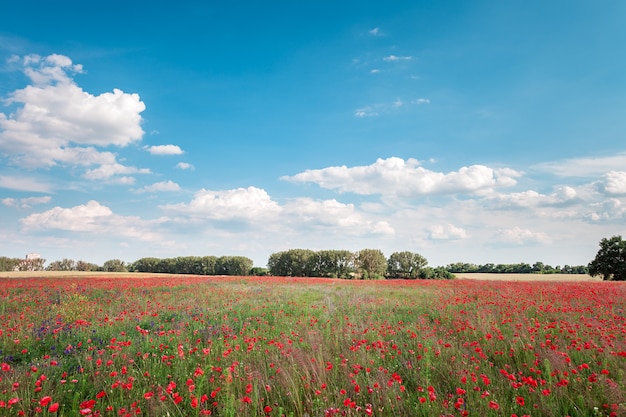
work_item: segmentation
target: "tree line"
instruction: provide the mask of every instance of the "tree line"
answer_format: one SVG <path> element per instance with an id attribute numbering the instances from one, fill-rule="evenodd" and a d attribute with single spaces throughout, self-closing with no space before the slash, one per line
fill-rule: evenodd
<path id="1" fill-rule="evenodd" d="M 354 279 L 448 279 L 453 278 L 453 274 L 441 267 L 433 268 L 427 266 L 428 262 L 422 255 L 408 251 L 394 252 L 388 259 L 379 249 L 365 249 L 355 252 L 344 250 L 325 250 L 315 251 L 307 249 L 292 249 L 271 254 L 267 265 L 269 274 L 277 276 L 312 277 L 320 277 Z"/>
<path id="2" fill-rule="evenodd" d="M 566 265 L 562 267 L 560 266 L 553 267 L 541 262 L 535 262 L 532 266 L 526 263 L 510 264 L 497 264 L 489 263 L 481 265 L 460 262 L 447 265 L 445 269 L 452 273 L 495 273 L 544 274 L 589 274 L 589 267 L 584 265 L 574 266 Z"/>
<path id="3" fill-rule="evenodd" d="M 242 256 L 186 256 L 171 258 L 161 258 L 147 257 L 128 264 L 118 259 L 107 260 L 102 266 L 80 260 L 63 259 L 51 262 L 45 269 L 52 271 L 78 271 L 135 272 L 210 275 L 256 276 L 263 275 L 305 277 L 321 277 L 355 279 L 448 279 L 453 278 L 455 273 L 491 273 L 582 274 L 599 275 L 605 280 L 626 280 L 626 243 L 620 235 L 600 240 L 600 248 L 594 260 L 587 265 L 555 267 L 537 261 L 532 265 L 526 263 L 512 264 L 497 264 L 489 263 L 482 265 L 459 262 L 436 268 L 429 267 L 426 258 L 417 253 L 406 251 L 392 253 L 388 259 L 379 249 L 365 249 L 355 252 L 344 250 L 325 250 L 293 249 L 274 253 L 269 256 L 267 268 L 253 267 L 252 259 Z M 44 270 L 45 259 L 13 258 L 0 255 L 0 271 L 37 271 Z"/>

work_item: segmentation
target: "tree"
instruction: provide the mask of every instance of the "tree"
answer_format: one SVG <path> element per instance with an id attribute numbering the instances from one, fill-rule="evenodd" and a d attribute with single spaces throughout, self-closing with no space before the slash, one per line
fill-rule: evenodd
<path id="1" fill-rule="evenodd" d="M 308 277 L 312 276 L 312 268 L 314 264 L 315 252 L 307 249 L 292 249 L 290 250 L 284 251 L 271 254 L 268 260 L 267 266 L 272 276 L 279 276 Z"/>
<path id="2" fill-rule="evenodd" d="M 111 259 L 113 260 L 108 260 L 104 262 L 103 267 L 103 271 L 108 272 L 128 272 L 125 265 L 124 261 L 122 261 L 118 259 Z"/>
<path id="3" fill-rule="evenodd" d="M 354 254 L 347 250 L 321 250 L 317 252 L 310 258 L 311 272 L 313 276 L 339 278 L 348 278 L 354 269 Z"/>
<path id="4" fill-rule="evenodd" d="M 407 251 L 395 252 L 391 254 L 387 262 L 387 273 L 389 278 L 395 278 L 414 279 L 418 278 L 420 270 L 428 264 L 426 258 L 419 254 Z"/>
<path id="5" fill-rule="evenodd" d="M 71 271 L 76 270 L 76 263 L 74 260 L 65 258 L 63 260 L 59 261 L 59 260 L 51 262 L 46 268 L 46 270 L 53 271 Z"/>
<path id="6" fill-rule="evenodd" d="M 595 259 L 588 265 L 590 275 L 595 276 L 600 275 L 605 280 L 626 281 L 626 241 L 622 240 L 622 236 L 614 236 L 609 239 L 603 238 L 599 244 L 600 248 L 596 255 Z"/>
<path id="7" fill-rule="evenodd" d="M 364 249 L 356 253 L 355 258 L 355 266 L 357 271 L 360 275 L 360 279 L 383 279 L 387 269 L 387 260 L 382 251 L 375 249 Z"/>
<path id="8" fill-rule="evenodd" d="M 249 275 L 251 270 L 253 266 L 253 261 L 249 258 L 242 256 L 223 256 L 216 259 L 215 271 L 217 275 L 244 276 Z"/>
<path id="9" fill-rule="evenodd" d="M 10 258 L 5 256 L 1 256 L 3 257 L 0 257 L 0 271 L 12 271 L 16 270 L 22 261 L 22 259 L 16 258 Z"/>

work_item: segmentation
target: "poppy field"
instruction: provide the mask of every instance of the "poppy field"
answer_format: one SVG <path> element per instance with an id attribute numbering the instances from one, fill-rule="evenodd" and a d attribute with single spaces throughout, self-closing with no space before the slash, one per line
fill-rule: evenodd
<path id="1" fill-rule="evenodd" d="M 89 277 L 0 279 L 0 415 L 9 416 L 508 416 L 626 416 L 626 284 L 613 282 L 527 282 L 459 280 L 433 281 L 355 281 L 307 278 L 173 276 L 131 277 Z"/>

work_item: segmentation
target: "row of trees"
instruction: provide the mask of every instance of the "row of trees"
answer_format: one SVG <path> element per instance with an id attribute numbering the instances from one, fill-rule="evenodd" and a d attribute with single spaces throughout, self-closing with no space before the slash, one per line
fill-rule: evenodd
<path id="1" fill-rule="evenodd" d="M 409 279 L 448 279 L 454 276 L 443 268 L 430 268 L 426 259 L 419 254 L 406 251 L 393 253 L 388 259 L 379 249 L 365 249 L 355 252 L 344 250 L 325 250 L 315 251 L 307 249 L 293 249 L 271 254 L 267 264 L 270 275 L 281 276 L 320 277 L 368 279 L 381 279 L 385 278 L 396 279 L 400 278 Z"/>
<path id="2" fill-rule="evenodd" d="M 21 258 L 12 258 L 4 256 L 0 256 L 0 271 L 39 271 L 44 270 L 44 266 L 46 260 L 42 258 L 27 259 Z"/>
<path id="3" fill-rule="evenodd" d="M 528 273 L 551 274 L 555 273 L 600 275 L 604 280 L 626 280 L 626 243 L 621 236 L 601 239 L 600 248 L 594 260 L 586 266 L 574 266 L 554 267 L 536 261 L 532 266 L 525 263 L 513 264 L 489 264 L 454 263 L 444 267 L 430 268 L 425 258 L 419 254 L 407 251 L 395 252 L 387 259 L 379 249 L 366 249 L 356 252 L 344 250 L 326 250 L 314 251 L 306 249 L 295 249 L 274 253 L 268 258 L 268 269 L 255 267 L 251 259 L 241 256 L 191 256 L 171 258 L 142 258 L 128 265 L 118 259 L 107 260 L 102 266 L 86 262 L 67 259 L 52 262 L 45 269 L 53 271 L 71 271 L 140 272 L 208 275 L 257 275 L 296 276 L 348 278 L 367 279 L 393 278 L 416 279 L 451 279 L 454 273 Z M 37 271 L 44 270 L 45 260 L 37 255 L 32 258 L 29 254 L 25 259 L 0 256 L 0 271 Z"/>
<path id="4" fill-rule="evenodd" d="M 129 271 L 156 273 L 188 274 L 203 275 L 231 275 L 235 276 L 250 275 L 254 272 L 258 272 L 253 267 L 253 261 L 249 258 L 241 256 L 224 256 L 220 257 L 210 256 L 183 256 L 185 257 L 165 258 L 141 258 L 128 266 Z"/>
<path id="5" fill-rule="evenodd" d="M 482 265 L 458 262 L 446 266 L 445 269 L 452 273 L 517 273 L 526 274 L 530 273 L 543 274 L 586 274 L 590 271 L 587 265 L 574 266 L 566 265 L 562 267 L 558 266 L 554 267 L 544 264 L 541 262 L 537 262 L 532 265 L 526 263 L 512 264 L 497 264 L 489 263 Z"/>

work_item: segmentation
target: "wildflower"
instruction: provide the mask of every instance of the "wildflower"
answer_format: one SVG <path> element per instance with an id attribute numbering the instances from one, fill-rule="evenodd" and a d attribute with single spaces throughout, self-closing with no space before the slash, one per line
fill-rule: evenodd
<path id="1" fill-rule="evenodd" d="M 52 400 L 53 399 L 49 396 L 45 396 L 41 398 L 39 402 L 40 406 L 44 407 L 48 405 Z"/>
<path id="2" fill-rule="evenodd" d="M 54 403 L 50 405 L 48 409 L 48 412 L 53 413 L 57 412 L 59 408 L 59 403 Z"/>
<path id="3" fill-rule="evenodd" d="M 248 404 L 252 403 L 252 399 L 248 396 L 245 396 L 240 400 L 244 403 Z"/>
<path id="4" fill-rule="evenodd" d="M 498 403 L 494 401 L 490 401 L 489 403 L 489 407 L 495 410 L 498 410 L 500 408 Z"/>

